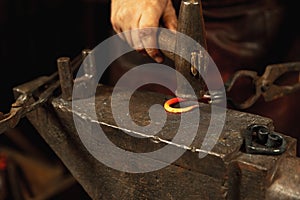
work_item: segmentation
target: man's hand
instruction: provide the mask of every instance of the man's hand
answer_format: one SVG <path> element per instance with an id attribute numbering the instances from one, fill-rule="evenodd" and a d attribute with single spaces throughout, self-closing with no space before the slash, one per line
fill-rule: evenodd
<path id="1" fill-rule="evenodd" d="M 160 18 L 164 24 L 163 25 L 167 28 L 175 31 L 177 27 L 177 19 L 174 7 L 173 6 L 171 0 L 112 0 L 111 7 L 111 19 L 112 25 L 114 30 L 118 33 L 129 30 L 146 28 L 153 27 L 159 27 Z M 139 52 L 143 52 L 144 51 L 157 62 L 160 63 L 164 60 L 159 50 L 157 49 L 157 37 L 156 32 L 150 31 L 154 29 L 146 29 L 143 31 L 134 31 L 133 34 L 126 34 L 124 39 L 131 46 Z M 152 46 L 156 48 L 143 48 L 148 46 Z"/>

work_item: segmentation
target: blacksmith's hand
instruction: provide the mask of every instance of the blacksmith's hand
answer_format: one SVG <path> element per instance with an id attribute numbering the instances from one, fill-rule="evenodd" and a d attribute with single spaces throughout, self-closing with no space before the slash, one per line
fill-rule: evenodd
<path id="1" fill-rule="evenodd" d="M 160 24 L 160 19 L 163 24 L 162 25 L 166 28 L 170 29 L 171 31 L 175 31 L 177 27 L 177 20 L 176 13 L 171 0 L 111 0 L 111 21 L 113 28 L 117 33 L 121 33 L 125 31 L 137 29 L 143 29 L 140 31 L 134 31 L 129 34 L 124 34 L 120 37 L 124 40 L 134 49 L 141 53 L 145 53 L 159 63 L 163 62 L 163 57 L 161 53 L 157 48 L 157 31 L 153 31 L 153 29 L 146 29 L 152 27 L 158 27 Z M 146 47 L 156 47 L 154 48 L 144 48 Z"/>

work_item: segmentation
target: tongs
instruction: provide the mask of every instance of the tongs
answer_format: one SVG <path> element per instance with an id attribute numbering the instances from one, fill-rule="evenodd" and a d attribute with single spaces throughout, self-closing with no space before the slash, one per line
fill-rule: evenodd
<path id="1" fill-rule="evenodd" d="M 275 83 L 278 78 L 285 74 L 289 72 L 300 72 L 300 62 L 287 62 L 289 63 L 284 63 L 268 65 L 265 70 L 264 74 L 262 76 L 258 76 L 257 72 L 248 70 L 240 70 L 234 73 L 234 74 L 225 84 L 226 92 L 230 92 L 237 80 L 242 77 L 247 77 L 251 78 L 253 83 L 255 87 L 255 93 L 243 102 L 238 103 L 233 100 L 230 101 L 236 109 L 246 109 L 250 107 L 262 96 L 266 102 L 272 101 L 279 98 L 295 92 L 300 90 L 300 75 L 298 81 L 298 82 L 292 85 L 278 85 Z"/>
<path id="2" fill-rule="evenodd" d="M 49 100 L 49 98 L 53 96 L 55 91 L 60 87 L 60 84 L 58 72 L 54 72 L 51 76 L 42 76 L 35 79 L 29 82 L 25 83 L 13 88 L 14 95 L 16 100 L 11 106 L 9 113 L 4 114 L 0 112 L 0 134 L 4 132 L 9 129 L 13 128 L 19 123 L 20 119 L 26 116 L 26 114 L 32 111 L 38 107 L 42 105 Z M 72 73 L 79 68 L 82 62 L 83 58 L 81 55 L 75 58 L 71 63 L 72 69 Z"/>

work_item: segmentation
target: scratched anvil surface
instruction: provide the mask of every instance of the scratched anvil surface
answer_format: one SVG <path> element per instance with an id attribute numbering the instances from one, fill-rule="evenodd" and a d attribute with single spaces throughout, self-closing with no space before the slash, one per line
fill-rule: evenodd
<path id="1" fill-rule="evenodd" d="M 194 126 L 199 125 L 196 137 L 188 148 L 178 142 L 174 144 L 174 148 L 184 148 L 185 152 L 180 158 L 163 168 L 152 172 L 144 173 L 127 173 L 113 169 L 101 163 L 90 154 L 80 140 L 73 120 L 73 113 L 80 121 L 90 121 L 96 125 L 100 125 L 111 142 L 123 149 L 134 152 L 150 152 L 162 148 L 167 144 L 162 141 L 171 141 L 177 130 L 181 119 L 179 114 L 167 114 L 167 119 L 162 129 L 156 136 L 156 141 L 152 138 L 142 138 L 134 137 L 116 124 L 111 111 L 111 99 L 112 87 L 99 85 L 94 104 L 86 106 L 75 111 L 73 110 L 71 101 L 64 101 L 60 97 L 52 99 L 49 105 L 40 108 L 28 114 L 28 118 L 41 135 L 87 192 L 94 199 L 230 199 L 267 199 L 271 199 L 273 193 L 269 187 L 276 179 L 276 168 L 285 157 L 296 155 L 296 140 L 290 137 L 284 136 L 287 141 L 287 150 L 283 155 L 277 156 L 252 155 L 244 153 L 241 149 L 243 144 L 242 131 L 249 125 L 254 123 L 266 125 L 272 128 L 273 124 L 271 119 L 256 115 L 228 109 L 223 130 L 214 147 L 204 158 L 200 159 L 198 155 L 211 118 L 210 108 L 209 104 L 200 104 L 200 121 L 191 121 L 182 125 L 187 133 Z M 130 101 L 130 115 L 135 123 L 141 126 L 146 126 L 149 122 L 149 108 L 155 104 L 163 104 L 168 97 L 163 94 L 146 91 L 140 92 L 136 91 L 130 99 L 123 98 Z M 94 105 L 97 115 L 97 121 L 89 116 Z M 87 99 L 75 100 L 85 103 Z M 118 95 L 125 95 L 126 91 L 123 91 Z M 144 163 L 131 163 L 140 166 Z M 115 107 L 122 106 L 121 102 Z"/>

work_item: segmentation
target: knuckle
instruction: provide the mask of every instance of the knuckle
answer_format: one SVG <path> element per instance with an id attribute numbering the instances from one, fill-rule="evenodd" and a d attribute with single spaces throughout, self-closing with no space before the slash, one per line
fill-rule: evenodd
<path id="1" fill-rule="evenodd" d="M 146 39 L 150 37 L 153 37 L 155 35 L 155 31 L 152 29 L 148 28 L 144 28 L 140 30 L 139 31 L 139 37 L 142 39 Z"/>
<path id="2" fill-rule="evenodd" d="M 157 54 L 157 49 L 151 48 L 147 48 L 146 50 L 149 56 L 150 55 L 152 57 L 156 56 Z"/>

